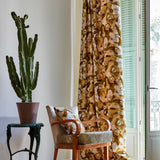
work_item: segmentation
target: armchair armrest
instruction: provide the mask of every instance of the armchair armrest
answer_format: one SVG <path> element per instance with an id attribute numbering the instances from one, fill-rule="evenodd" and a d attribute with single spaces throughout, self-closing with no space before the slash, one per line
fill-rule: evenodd
<path id="1" fill-rule="evenodd" d="M 107 130 L 111 130 L 109 129 L 111 128 L 110 121 L 104 118 L 99 118 L 95 119 L 86 121 L 82 121 L 82 124 L 93 123 L 99 121 L 105 122 L 105 123 L 107 126 Z"/>
<path id="2" fill-rule="evenodd" d="M 81 127 L 79 123 L 78 122 L 80 121 L 72 119 L 71 119 L 67 119 L 65 120 L 53 122 L 52 121 L 51 126 L 54 125 L 59 125 L 60 124 L 72 122 L 75 123 L 76 127 L 76 132 L 73 134 L 71 135 L 75 136 L 79 135 L 81 130 Z"/>

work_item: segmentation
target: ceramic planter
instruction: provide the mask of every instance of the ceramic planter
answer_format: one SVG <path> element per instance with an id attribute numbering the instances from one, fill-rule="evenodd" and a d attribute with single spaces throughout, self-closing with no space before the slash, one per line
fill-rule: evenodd
<path id="1" fill-rule="evenodd" d="M 18 112 L 19 114 L 20 122 L 21 124 L 25 124 L 36 123 L 38 110 L 39 106 L 39 102 L 30 102 L 28 103 L 24 102 L 20 102 L 22 103 L 17 103 Z"/>

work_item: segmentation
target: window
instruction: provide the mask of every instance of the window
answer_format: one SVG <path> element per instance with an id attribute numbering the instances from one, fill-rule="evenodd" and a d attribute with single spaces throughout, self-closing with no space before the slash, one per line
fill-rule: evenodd
<path id="1" fill-rule="evenodd" d="M 127 128 L 135 128 L 136 108 L 136 43 L 135 45 L 136 40 L 135 26 L 135 1 L 131 0 L 125 1 L 127 0 L 121 0 L 121 13 L 122 33 L 122 42 L 123 62 L 123 68 L 124 86 L 125 102 L 126 120 Z"/>
<path id="2" fill-rule="evenodd" d="M 125 1 L 127 0 L 121 0 L 121 13 L 122 33 L 122 42 L 123 62 L 123 70 L 124 84 L 125 104 L 125 108 L 126 120 L 127 128 L 136 128 L 136 116 L 137 118 L 136 112 L 137 114 L 136 107 L 137 104 L 136 99 L 137 91 L 136 89 L 137 85 L 137 81 L 136 79 L 137 75 L 136 70 L 137 58 L 136 60 L 137 54 L 137 49 L 141 48 L 140 53 L 141 51 L 142 55 L 141 59 L 145 59 L 144 55 L 145 51 L 145 41 L 144 37 L 145 33 L 144 12 L 144 0 L 142 0 L 141 7 L 142 9 L 139 11 L 142 13 L 137 14 L 137 10 L 136 5 L 139 4 L 140 0 L 131 0 Z M 142 35 L 138 35 L 141 40 L 140 39 L 141 44 L 137 44 L 137 34 L 139 31 L 141 34 Z M 144 81 L 145 76 L 144 65 L 144 61 L 143 63 L 143 83 Z M 141 22 L 141 26 L 137 26 L 139 25 L 138 24 L 139 19 Z M 143 93 L 145 93 L 144 90 L 145 87 L 143 85 Z M 146 100 L 143 100 L 143 105 L 145 101 Z M 140 15 L 137 18 L 136 15 Z M 141 28 L 142 26 L 142 31 L 141 29 Z"/>

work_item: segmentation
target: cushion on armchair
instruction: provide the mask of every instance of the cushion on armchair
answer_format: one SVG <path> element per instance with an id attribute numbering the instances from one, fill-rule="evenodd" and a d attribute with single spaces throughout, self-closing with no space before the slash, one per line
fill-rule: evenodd
<path id="1" fill-rule="evenodd" d="M 66 108 L 58 107 L 54 107 L 55 112 L 57 117 L 57 120 L 61 121 L 69 119 L 73 119 L 78 121 L 81 127 L 81 133 L 84 133 L 85 131 L 85 129 L 82 124 L 78 116 L 78 111 L 77 107 Z M 64 123 L 60 125 L 64 128 L 64 129 L 67 134 L 74 134 L 76 131 L 76 127 L 75 123 L 71 122 L 67 122 L 69 123 Z"/>
<path id="2" fill-rule="evenodd" d="M 112 141 L 112 131 L 99 131 L 97 132 L 91 132 L 81 133 L 78 138 L 78 144 L 83 145 L 87 145 L 88 143 L 88 145 L 103 143 L 107 143 Z M 72 144 L 73 142 L 73 136 L 71 135 L 58 135 L 58 142 L 56 143 L 61 144 Z"/>

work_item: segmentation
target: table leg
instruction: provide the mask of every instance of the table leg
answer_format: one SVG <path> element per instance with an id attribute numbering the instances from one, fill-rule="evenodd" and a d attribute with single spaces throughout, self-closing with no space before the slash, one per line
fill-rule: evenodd
<path id="1" fill-rule="evenodd" d="M 35 133 L 36 144 L 35 155 L 35 160 L 37 160 L 38 154 L 37 156 L 38 153 L 40 141 L 40 132 L 41 126 L 36 126 L 35 130 L 36 128 Z"/>
<path id="2" fill-rule="evenodd" d="M 32 127 L 31 126 L 28 134 L 30 137 L 30 151 L 32 151 L 33 147 L 34 139 L 35 129 Z M 29 160 L 31 160 L 32 154 L 33 153 L 29 152 Z"/>
<path id="3" fill-rule="evenodd" d="M 7 126 L 7 144 L 10 156 L 10 160 L 12 160 L 12 154 L 10 146 L 10 139 L 12 135 L 11 132 L 11 127 Z"/>

